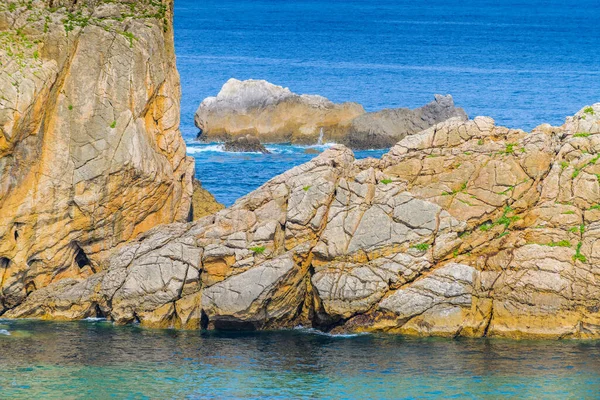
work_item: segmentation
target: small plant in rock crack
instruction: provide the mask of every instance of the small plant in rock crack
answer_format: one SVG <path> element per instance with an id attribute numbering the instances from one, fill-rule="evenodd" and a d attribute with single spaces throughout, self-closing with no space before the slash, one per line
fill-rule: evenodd
<path id="1" fill-rule="evenodd" d="M 391 182 L 392 184 L 392 180 L 388 178 L 384 178 L 386 179 L 382 179 L 381 182 L 382 183 L 386 185 L 390 184 Z"/>
<path id="2" fill-rule="evenodd" d="M 589 106 L 587 107 L 582 111 L 586 114 L 593 115 L 595 115 L 595 112 L 593 107 Z"/>
<path id="3" fill-rule="evenodd" d="M 515 150 L 516 149 L 514 149 L 517 144 L 518 143 L 507 143 L 505 149 L 504 154 L 511 155 L 509 154 L 514 154 Z"/>
<path id="4" fill-rule="evenodd" d="M 516 221 L 520 219 L 520 217 L 516 216 L 510 216 L 509 218 L 508 214 L 512 212 L 514 210 L 509 206 L 505 206 L 503 214 L 496 222 L 495 225 L 504 225 L 505 229 L 509 229 L 508 228 L 511 223 Z"/>
<path id="5" fill-rule="evenodd" d="M 266 247 L 264 246 L 253 246 L 255 247 L 250 247 L 249 250 L 256 254 L 264 254 Z"/>
<path id="6" fill-rule="evenodd" d="M 111 129 L 114 129 L 116 127 L 117 123 L 116 121 L 113 121 L 110 126 Z"/>
<path id="7" fill-rule="evenodd" d="M 479 228 L 481 231 L 486 232 L 492 229 L 494 225 L 490 222 L 485 222 L 487 223 L 482 224 Z"/>
<path id="8" fill-rule="evenodd" d="M 305 186 L 304 185 L 303 190 L 306 192 L 312 187 L 309 185 Z"/>
<path id="9" fill-rule="evenodd" d="M 582 225 L 571 227 L 569 230 L 570 233 L 581 234 L 583 234 L 585 231 L 585 226 L 584 224 L 580 224 Z"/>
<path id="10" fill-rule="evenodd" d="M 571 243 L 567 240 L 561 240 L 563 241 L 555 242 L 551 242 L 547 244 L 546 245 L 546 246 L 553 247 L 571 247 Z"/>
<path id="11" fill-rule="evenodd" d="M 410 247 L 412 248 L 422 252 L 425 251 L 426 251 L 430 248 L 430 244 L 426 243 L 419 243 L 421 244 L 417 244 Z"/>
<path id="12" fill-rule="evenodd" d="M 590 136 L 590 133 L 588 132 L 580 132 L 575 134 L 574 133 L 574 137 L 579 138 L 577 137 L 585 138 Z"/>
<path id="13" fill-rule="evenodd" d="M 577 245 L 575 254 L 573 257 L 573 261 L 580 261 L 585 263 L 587 260 L 586 256 L 581 253 L 582 242 L 579 242 Z"/>

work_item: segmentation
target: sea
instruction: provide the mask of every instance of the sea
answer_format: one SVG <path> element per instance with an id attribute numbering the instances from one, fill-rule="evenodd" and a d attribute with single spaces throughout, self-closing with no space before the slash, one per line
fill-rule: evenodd
<path id="1" fill-rule="evenodd" d="M 272 332 L 210 332 L 143 329 L 137 326 L 116 326 L 101 319 L 77 322 L 17 321 L 0 321 L 0 326 L 7 334 L 0 333 L 0 398 L 39 399 L 312 399 L 499 399 L 597 399 L 600 393 L 600 341 L 521 341 L 494 339 L 454 339 L 405 337 L 394 335 L 330 335 L 304 328 Z"/>
<path id="2" fill-rule="evenodd" d="M 258 187 L 270 178 L 313 157 L 304 154 L 304 148 L 295 146 L 276 147 L 272 155 L 235 155 L 223 153 L 215 144 L 199 145 L 193 141 L 198 132 L 193 122 L 194 113 L 204 98 L 216 95 L 227 79 L 264 79 L 299 93 L 320 94 L 336 102 L 352 101 L 360 103 L 369 111 L 400 107 L 419 107 L 433 100 L 434 94 L 452 94 L 457 105 L 463 107 L 471 118 L 480 115 L 491 116 L 498 124 L 527 131 L 544 122 L 559 125 L 583 107 L 600 101 L 600 1 L 545 0 L 285 0 L 175 0 L 175 41 L 182 86 L 181 128 L 191 155 L 195 157 L 197 176 L 219 201 L 229 206 L 241 196 Z M 380 156 L 381 152 L 357 152 L 356 157 Z"/>

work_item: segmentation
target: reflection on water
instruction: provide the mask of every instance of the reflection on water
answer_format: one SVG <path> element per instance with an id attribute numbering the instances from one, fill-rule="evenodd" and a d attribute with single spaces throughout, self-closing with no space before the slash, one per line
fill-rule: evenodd
<path id="1" fill-rule="evenodd" d="M 306 329 L 280 332 L 224 333 L 142 329 L 134 326 L 120 327 L 101 321 L 69 323 L 22 321 L 4 321 L 1 326 L 12 334 L 0 337 L 0 397 L 51 398 L 177 398 L 333 398 L 487 397 L 512 396 L 538 398 L 594 398 L 600 391 L 600 341 L 536 341 L 423 339 L 381 335 L 362 335 L 351 337 L 324 336 Z"/>

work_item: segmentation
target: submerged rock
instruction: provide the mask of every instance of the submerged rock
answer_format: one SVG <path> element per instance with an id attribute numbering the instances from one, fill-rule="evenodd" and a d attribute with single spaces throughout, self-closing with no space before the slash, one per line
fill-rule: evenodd
<path id="1" fill-rule="evenodd" d="M 312 148 L 306 148 L 303 153 L 306 154 L 320 154 L 322 151 L 318 149 Z"/>
<path id="2" fill-rule="evenodd" d="M 193 159 L 186 156 L 185 145 L 179 130 L 180 86 L 175 61 L 172 24 L 172 0 L 107 2 L 64 0 L 59 1 L 41 0 L 30 2 L 3 0 L 0 5 L 0 205 L 0 313 L 21 303 L 28 295 L 56 282 L 64 288 L 66 284 L 91 276 L 102 269 L 114 249 L 155 225 L 188 220 L 192 198 Z"/>
<path id="3" fill-rule="evenodd" d="M 231 141 L 226 142 L 223 146 L 223 150 L 229 152 L 253 152 L 266 154 L 270 154 L 270 153 L 263 144 L 260 143 L 259 139 L 254 136 L 246 135 L 247 136 L 240 137 Z"/>
<path id="4" fill-rule="evenodd" d="M 323 97 L 314 95 L 298 95 L 287 89 L 262 80 L 253 80 L 241 81 L 231 78 L 223 87 L 217 96 L 205 99 L 197 110 L 195 117 L 196 126 L 200 129 L 199 139 L 204 141 L 229 140 L 245 136 L 249 133 L 257 136 L 262 143 L 281 143 L 316 144 L 325 141 L 345 144 L 352 148 L 389 148 L 407 135 L 414 134 L 453 117 L 468 119 L 463 109 L 455 107 L 451 96 L 436 95 L 434 101 L 423 107 L 412 110 L 404 108 L 383 110 L 378 112 L 365 113 L 363 107 L 355 103 L 335 104 Z"/>
<path id="5" fill-rule="evenodd" d="M 343 146 L 332 147 L 309 162 L 276 177 L 228 208 L 193 223 L 164 225 L 153 229 L 132 243 L 123 246 L 103 270 L 87 278 L 63 279 L 33 293 L 22 303 L 5 316 L 74 319 L 101 314 L 121 324 L 139 320 L 144 326 L 222 329 L 267 329 L 302 325 L 338 332 L 382 331 L 417 335 L 576 338 L 600 337 L 600 277 L 598 244 L 600 240 L 600 162 L 600 103 L 582 110 L 560 127 L 541 127 L 530 133 L 496 126 L 491 118 L 452 119 L 399 141 L 382 159 L 355 160 L 352 152 Z"/>

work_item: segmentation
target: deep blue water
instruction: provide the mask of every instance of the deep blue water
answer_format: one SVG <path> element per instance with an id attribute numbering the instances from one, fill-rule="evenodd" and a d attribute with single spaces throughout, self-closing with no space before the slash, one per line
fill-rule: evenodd
<path id="1" fill-rule="evenodd" d="M 220 144 L 205 144 L 189 141 L 187 146 L 189 154 L 195 158 L 196 164 L 196 175 L 202 182 L 203 187 L 207 189 L 222 203 L 229 206 L 239 198 L 257 188 L 271 178 L 286 171 L 294 166 L 308 161 L 315 157 L 315 154 L 306 154 L 305 150 L 309 147 L 285 145 L 265 145 L 272 154 L 246 153 L 233 153 L 223 152 Z M 374 157 L 379 158 L 386 150 L 355 151 L 356 158 Z M 312 146 L 311 148 L 321 151 L 325 150 L 328 146 Z"/>
<path id="2" fill-rule="evenodd" d="M 335 101 L 357 101 L 369 110 L 403 106 L 416 107 L 431 101 L 434 93 L 451 94 L 470 116 L 489 115 L 499 123 L 510 127 L 530 129 L 543 122 L 558 124 L 587 104 L 600 101 L 600 1 L 548 0 L 372 0 L 356 1 L 328 0 L 176 0 L 176 47 L 183 88 L 183 128 L 186 135 L 194 134 L 193 113 L 203 98 L 216 94 L 227 79 L 266 79 L 297 92 L 321 94 Z"/>
<path id="3" fill-rule="evenodd" d="M 469 398 L 594 399 L 600 392 L 600 341 L 519 341 L 484 339 L 424 339 L 387 335 L 366 335 L 350 337 L 335 337 L 304 330 L 275 332 L 225 333 L 141 329 L 134 326 L 118 327 L 106 322 L 79 322 L 75 323 L 16 321 L 0 321 L 0 398 L 45 399 L 205 399 L 258 398 L 281 399 L 350 399 Z"/>
<path id="4" fill-rule="evenodd" d="M 432 100 L 434 93 L 451 94 L 470 116 L 489 115 L 502 125 L 529 130 L 543 121 L 558 125 L 585 105 L 600 101 L 600 1 L 530 0 L 429 0 L 425 2 L 410 0 L 347 1 L 337 0 L 175 0 L 175 39 L 182 84 L 182 131 L 186 139 L 193 139 L 197 131 L 193 124 L 193 114 L 203 98 L 215 95 L 227 79 L 265 79 L 300 93 L 322 94 L 334 101 L 356 101 L 373 110 L 389 107 L 418 107 Z M 196 153 L 198 178 L 227 205 L 273 176 L 308 159 L 299 152 L 281 158 L 248 156 L 245 162 L 237 155 L 232 156 Z M 236 173 L 244 171 L 244 180 Z"/>

